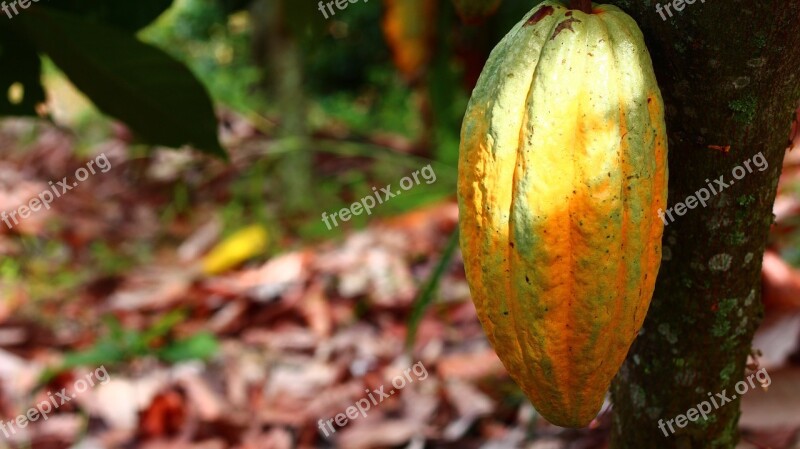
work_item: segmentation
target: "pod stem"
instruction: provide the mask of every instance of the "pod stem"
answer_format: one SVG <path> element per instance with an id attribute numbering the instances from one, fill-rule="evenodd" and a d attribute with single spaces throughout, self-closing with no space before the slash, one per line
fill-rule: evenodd
<path id="1" fill-rule="evenodd" d="M 569 9 L 579 10 L 587 14 L 592 14 L 592 0 L 570 0 Z"/>

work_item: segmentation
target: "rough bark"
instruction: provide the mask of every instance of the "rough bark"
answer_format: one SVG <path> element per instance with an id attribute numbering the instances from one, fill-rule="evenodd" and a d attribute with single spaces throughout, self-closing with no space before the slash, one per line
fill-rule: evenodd
<path id="1" fill-rule="evenodd" d="M 739 396 L 733 388 L 743 377 L 753 334 L 761 318 L 760 267 L 769 228 L 773 221 L 772 208 L 792 117 L 800 94 L 797 72 L 800 62 L 800 0 L 723 1 L 715 0 L 697 1 L 663 20 L 656 10 L 657 1 L 619 0 L 612 2 L 633 16 L 643 28 L 666 104 L 669 139 L 669 200 L 670 208 L 723 175 L 726 183 L 732 179 L 732 169 L 761 152 L 770 165 L 763 172 L 755 169 L 708 201 L 708 206 L 689 210 L 666 227 L 663 241 L 664 257 L 648 319 L 611 389 L 614 405 L 612 448 L 734 448 L 738 440 Z M 659 420 L 671 420 L 715 394 L 725 391 L 737 399 L 713 411 L 707 420 L 692 422 L 666 437 L 659 427 Z"/>

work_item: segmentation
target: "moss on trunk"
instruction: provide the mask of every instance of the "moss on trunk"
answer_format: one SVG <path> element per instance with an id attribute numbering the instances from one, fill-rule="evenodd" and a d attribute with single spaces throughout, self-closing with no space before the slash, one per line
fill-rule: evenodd
<path id="1" fill-rule="evenodd" d="M 717 393 L 735 394 L 734 385 L 742 379 L 752 337 L 761 317 L 760 284 L 761 261 L 773 216 L 772 206 L 792 120 L 800 92 L 797 73 L 800 62 L 800 2 L 770 1 L 751 2 L 712 0 L 687 4 L 669 17 L 660 1 L 666 21 L 656 9 L 657 1 L 621 0 L 612 2 L 633 16 L 644 30 L 667 107 L 670 176 L 669 205 L 673 207 L 709 184 L 718 189 L 720 175 L 729 186 L 707 200 L 707 207 L 698 205 L 678 216 L 673 208 L 674 221 L 665 228 L 663 261 L 653 301 L 644 327 L 612 387 L 614 410 L 612 446 L 616 448 L 734 448 L 738 440 L 739 397 L 712 412 L 707 420 L 697 420 L 667 436 L 659 428 L 659 420 L 669 421 Z M 753 169 L 737 181 L 731 170 L 747 161 Z M 761 152 L 769 168 L 759 171 L 752 159 Z"/>

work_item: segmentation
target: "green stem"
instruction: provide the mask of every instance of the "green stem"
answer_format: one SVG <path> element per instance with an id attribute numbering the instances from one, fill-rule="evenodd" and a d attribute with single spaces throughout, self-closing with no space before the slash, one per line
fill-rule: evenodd
<path id="1" fill-rule="evenodd" d="M 443 253 L 440 259 L 426 283 L 420 295 L 414 302 L 408 321 L 407 329 L 406 346 L 409 352 L 413 349 L 419 324 L 426 310 L 433 300 L 441 279 L 445 272 L 454 253 L 459 241 L 459 233 L 457 228 L 450 236 Z"/>

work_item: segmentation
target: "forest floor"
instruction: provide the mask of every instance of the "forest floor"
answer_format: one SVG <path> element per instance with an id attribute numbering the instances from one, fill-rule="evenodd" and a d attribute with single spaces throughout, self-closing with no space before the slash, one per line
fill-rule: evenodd
<path id="1" fill-rule="evenodd" d="M 92 161 L 96 170 L 43 208 L 13 226 L 0 225 L 0 448 L 183 448 L 190 449 L 386 448 L 586 449 L 607 447 L 609 404 L 587 430 L 558 429 L 541 419 L 509 377 L 485 338 L 472 305 L 459 251 L 444 261 L 444 272 L 435 285 L 433 305 L 423 310 L 416 301 L 436 271 L 457 224 L 457 207 L 451 197 L 393 217 L 374 217 L 361 229 L 345 228 L 335 237 L 311 242 L 292 233 L 293 221 L 258 227 L 265 249 L 218 244 L 258 221 L 248 214 L 249 203 L 236 206 L 235 181 L 271 148 L 268 139 L 238 121 L 229 126 L 227 144 L 233 148 L 230 166 L 186 151 L 158 150 L 149 157 L 132 158 L 124 130 L 86 151 L 76 151 L 74 137 L 64 130 L 24 120 L 0 121 L 0 211 L 15 210 L 48 190 Z M 776 209 L 776 228 L 764 271 L 767 317 L 753 345 L 764 353 L 759 362 L 770 374 L 771 386 L 745 395 L 742 405 L 743 448 L 800 449 L 800 274 L 783 260 L 796 257 L 800 151 L 789 152 Z M 405 347 L 409 322 L 419 324 L 412 346 Z M 223 260 L 209 269 L 208 252 L 216 247 Z M 28 410 L 46 413 L 44 404 L 54 404 L 46 419 Z"/>

